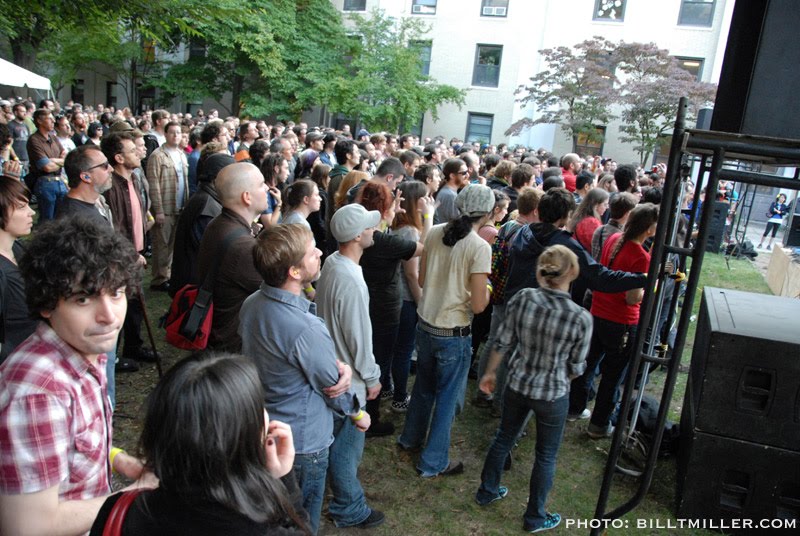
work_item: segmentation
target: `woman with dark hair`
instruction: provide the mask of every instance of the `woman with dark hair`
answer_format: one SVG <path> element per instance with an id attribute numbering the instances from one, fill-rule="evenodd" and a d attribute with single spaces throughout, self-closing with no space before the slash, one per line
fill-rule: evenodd
<path id="1" fill-rule="evenodd" d="M 280 223 L 285 224 L 300 223 L 310 229 L 307 219 L 311 214 L 320 210 L 321 199 L 318 187 L 311 181 L 307 179 L 295 180 L 284 192 L 284 202 L 286 206 Z"/>
<path id="2" fill-rule="evenodd" d="M 395 431 L 392 423 L 380 420 L 380 399 L 393 399 L 392 381 L 393 351 L 398 335 L 402 305 L 400 266 L 401 261 L 407 261 L 421 254 L 422 246 L 418 241 L 408 239 L 387 232 L 388 226 L 394 221 L 397 207 L 396 200 L 387 184 L 382 182 L 366 181 L 358 192 L 355 200 L 369 211 L 375 210 L 381 213 L 381 222 L 373 237 L 374 242 L 372 246 L 364 250 L 360 263 L 369 294 L 369 314 L 372 328 L 373 348 L 375 359 L 381 370 L 381 396 L 367 402 L 366 409 L 373 421 L 367 433 L 369 437 L 388 435 Z"/>
<path id="3" fill-rule="evenodd" d="M 508 488 L 500 485 L 505 462 L 532 410 L 536 419 L 536 454 L 530 480 L 528 504 L 523 519 L 525 531 L 534 532 L 555 528 L 562 520 L 559 514 L 546 512 L 545 507 L 555 474 L 556 460 L 567 418 L 569 403 L 570 380 L 583 372 L 592 328 L 592 317 L 586 310 L 572 301 L 569 293 L 570 285 L 579 275 L 578 257 L 564 245 L 553 245 L 542 252 L 537 261 L 536 276 L 539 288 L 527 288 L 520 291 L 508 302 L 505 321 L 501 325 L 486 371 L 479 384 L 481 391 L 490 396 L 494 391 L 497 383 L 497 370 L 501 362 L 509 356 L 506 388 L 503 392 L 502 418 L 493 442 L 486 456 L 481 476 L 481 484 L 476 494 L 476 501 L 483 506 L 504 498 L 508 493 Z"/>
<path id="4" fill-rule="evenodd" d="M 321 201 L 319 211 L 310 215 L 307 220 L 311 228 L 316 243 L 323 252 L 322 263 L 327 256 L 325 244 L 327 231 L 326 220 L 326 214 L 328 210 L 332 210 L 331 205 L 327 190 L 330 180 L 330 175 L 331 167 L 326 164 L 320 163 L 313 168 L 309 179 L 317 185 Z"/>
<path id="5" fill-rule="evenodd" d="M 394 413 L 406 413 L 410 398 L 407 392 L 407 385 L 412 355 L 416 338 L 415 333 L 417 321 L 417 307 L 422 297 L 422 289 L 419 284 L 419 257 L 401 261 L 402 275 L 400 279 L 402 303 L 397 338 L 393 349 L 391 361 L 391 373 L 394 387 L 391 408 Z M 402 182 L 398 187 L 403 212 L 397 214 L 392 225 L 393 233 L 397 236 L 411 241 L 423 243 L 432 225 L 432 218 L 435 205 L 426 185 L 422 182 L 415 180 Z"/>
<path id="6" fill-rule="evenodd" d="M 491 270 L 491 246 L 477 235 L 477 230 L 489 220 L 496 200 L 489 187 L 470 183 L 458 194 L 455 205 L 462 215 L 450 223 L 433 226 L 425 241 L 425 250 L 420 261 L 419 282 L 423 290 L 422 299 L 418 308 L 417 345 L 417 377 L 413 389 L 403 432 L 397 442 L 405 450 L 421 448 L 427 435 L 427 443 L 421 453 L 417 468 L 423 478 L 463 473 L 463 463 L 449 460 L 450 435 L 453 419 L 463 406 L 471 354 L 470 326 L 473 315 L 482 312 L 489 303 L 488 275 Z"/>
<path id="7" fill-rule="evenodd" d="M 771 203 L 767 214 L 769 217 L 765 230 L 761 238 L 758 248 L 762 248 L 764 240 L 771 231 L 771 236 L 768 241 L 767 250 L 771 249 L 772 243 L 782 222 L 783 217 L 787 214 L 789 209 L 786 203 L 788 197 L 782 193 L 777 196 L 775 201 Z"/>
<path id="8" fill-rule="evenodd" d="M 93 122 L 88 125 L 87 132 L 88 139 L 86 144 L 93 143 L 98 146 L 100 145 L 101 139 L 103 135 L 103 127 L 101 123 L 97 122 Z"/>
<path id="9" fill-rule="evenodd" d="M 24 251 L 19 239 L 30 234 L 33 223 L 34 210 L 29 207 L 29 190 L 21 181 L 3 175 L 0 180 L 0 364 L 23 341 L 34 332 L 38 322 L 29 313 L 26 301 L 24 281 L 17 265 L 17 261 Z"/>
<path id="10" fill-rule="evenodd" d="M 135 499 L 123 519 L 122 534 L 151 536 L 181 534 L 204 535 L 310 534 L 301 507 L 294 506 L 302 501 L 293 474 L 294 449 L 291 428 L 282 422 L 270 421 L 263 407 L 263 390 L 256 367 L 248 357 L 228 354 L 213 355 L 195 354 L 179 362 L 164 375 L 148 398 L 140 443 L 141 453 L 147 467 L 160 480 L 158 489 L 142 491 Z M 122 494 L 114 494 L 106 500 L 90 532 L 90 536 L 100 536 L 113 508 Z"/>
<path id="11" fill-rule="evenodd" d="M 605 190 L 600 188 L 594 188 L 589 191 L 580 204 L 573 215 L 568 226 L 568 230 L 573 233 L 574 237 L 587 251 L 591 252 L 591 247 L 592 237 L 596 229 L 602 225 L 601 219 L 606 212 L 608 208 L 609 193 Z"/>
<path id="12" fill-rule="evenodd" d="M 265 181 L 269 189 L 268 202 L 268 206 L 264 213 L 260 216 L 260 221 L 265 228 L 278 224 L 281 216 L 282 199 L 282 195 L 285 189 L 285 184 L 289 174 L 289 165 L 285 158 L 279 153 L 270 153 L 265 157 L 261 163 L 260 168 Z"/>
<path id="13" fill-rule="evenodd" d="M 319 161 L 319 153 L 312 149 L 305 149 L 298 155 L 297 164 L 295 171 L 295 180 L 306 178 L 310 176 L 314 167 Z"/>
<path id="14" fill-rule="evenodd" d="M 589 391 L 594 382 L 596 366 L 602 362 L 602 378 L 597 391 L 595 405 L 587 431 L 590 438 L 597 439 L 610 436 L 613 430 L 610 419 L 617 401 L 617 392 L 626 372 L 639 319 L 639 311 L 644 292 L 642 287 L 624 292 L 612 293 L 593 291 L 591 310 L 594 326 L 586 370 L 580 378 L 575 379 L 572 385 L 570 406 L 574 415 L 585 410 Z M 642 245 L 648 238 L 655 235 L 659 207 L 649 203 L 638 204 L 631 212 L 623 232 L 611 236 L 603 247 L 601 262 L 610 269 L 626 272 L 643 273 L 649 271 L 650 255 Z"/>

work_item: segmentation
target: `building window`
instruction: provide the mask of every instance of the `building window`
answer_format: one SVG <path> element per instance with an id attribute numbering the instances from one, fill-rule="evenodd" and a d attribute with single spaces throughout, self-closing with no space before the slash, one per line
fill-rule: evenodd
<path id="1" fill-rule="evenodd" d="M 703 26 L 709 27 L 712 26 L 715 4 L 715 0 L 682 0 L 678 22 L 679 25 Z"/>
<path id="2" fill-rule="evenodd" d="M 593 20 L 604 20 L 608 21 L 621 22 L 624 20 L 624 16 L 626 0 L 595 0 L 595 6 Z"/>
<path id="3" fill-rule="evenodd" d="M 702 73 L 703 69 L 704 59 L 700 58 L 676 57 L 676 59 L 680 67 L 696 77 L 697 81 L 701 81 Z"/>
<path id="4" fill-rule="evenodd" d="M 507 17 L 507 15 L 509 0 L 482 0 L 481 11 L 481 16 L 494 17 Z"/>
<path id="5" fill-rule="evenodd" d="M 195 39 L 191 39 L 189 46 L 189 60 L 196 59 L 205 58 L 207 48 L 205 43 L 201 40 Z"/>
<path id="6" fill-rule="evenodd" d="M 412 0 L 412 14 L 426 14 L 431 15 L 436 14 L 437 0 Z"/>
<path id="7" fill-rule="evenodd" d="M 366 11 L 366 0 L 344 0 L 343 11 L 348 11 L 361 12 Z"/>
<path id="8" fill-rule="evenodd" d="M 494 87 L 498 87 L 503 47 L 495 45 L 481 45 L 477 45 L 475 62 L 472 83 L 473 86 Z"/>
<path id="9" fill-rule="evenodd" d="M 597 126 L 593 134 L 582 133 L 578 135 L 576 146 L 576 152 L 580 155 L 591 156 L 602 155 L 605 136 L 606 131 L 606 127 L 602 126 Z"/>
<path id="10" fill-rule="evenodd" d="M 85 92 L 84 91 L 85 87 L 83 79 L 75 79 L 71 87 L 71 100 L 76 103 L 84 103 Z"/>
<path id="11" fill-rule="evenodd" d="M 468 114 L 467 128 L 465 137 L 465 141 L 469 143 L 477 142 L 484 143 L 490 143 L 493 123 L 493 115 L 489 114 L 471 113 Z"/>
<path id="12" fill-rule="evenodd" d="M 418 51 L 421 63 L 421 74 L 428 77 L 430 73 L 430 68 L 432 45 L 432 41 L 414 41 L 409 44 L 410 46 Z"/>

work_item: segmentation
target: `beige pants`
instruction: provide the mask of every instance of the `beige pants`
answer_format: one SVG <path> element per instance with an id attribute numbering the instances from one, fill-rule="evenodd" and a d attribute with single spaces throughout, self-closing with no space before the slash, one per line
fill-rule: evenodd
<path id="1" fill-rule="evenodd" d="M 152 272 L 153 276 L 151 285 L 160 285 L 170 279 L 176 227 L 178 215 L 165 215 L 164 223 L 160 225 L 157 223 L 152 227 L 151 232 L 153 254 L 151 260 Z"/>

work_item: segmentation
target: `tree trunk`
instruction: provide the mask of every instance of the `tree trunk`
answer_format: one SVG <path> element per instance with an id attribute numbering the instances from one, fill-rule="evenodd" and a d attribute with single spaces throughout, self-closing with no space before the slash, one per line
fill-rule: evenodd
<path id="1" fill-rule="evenodd" d="M 239 117 L 241 109 L 241 104 L 240 99 L 243 86 L 243 75 L 236 74 L 233 79 L 232 86 L 231 109 L 231 114 L 235 117 Z"/>
<path id="2" fill-rule="evenodd" d="M 33 44 L 23 39 L 14 39 L 10 41 L 13 58 L 13 63 L 24 69 L 32 71 L 33 70 L 36 58 L 36 49 Z"/>

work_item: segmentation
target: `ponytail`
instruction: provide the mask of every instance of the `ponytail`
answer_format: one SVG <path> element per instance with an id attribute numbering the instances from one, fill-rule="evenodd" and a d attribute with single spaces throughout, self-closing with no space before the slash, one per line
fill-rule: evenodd
<path id="1" fill-rule="evenodd" d="M 471 217 L 466 215 L 462 215 L 457 219 L 450 222 L 445 226 L 444 233 L 442 240 L 444 245 L 452 248 L 456 243 L 469 234 L 473 227 L 474 223 L 480 220 L 484 216 L 477 216 Z"/>

